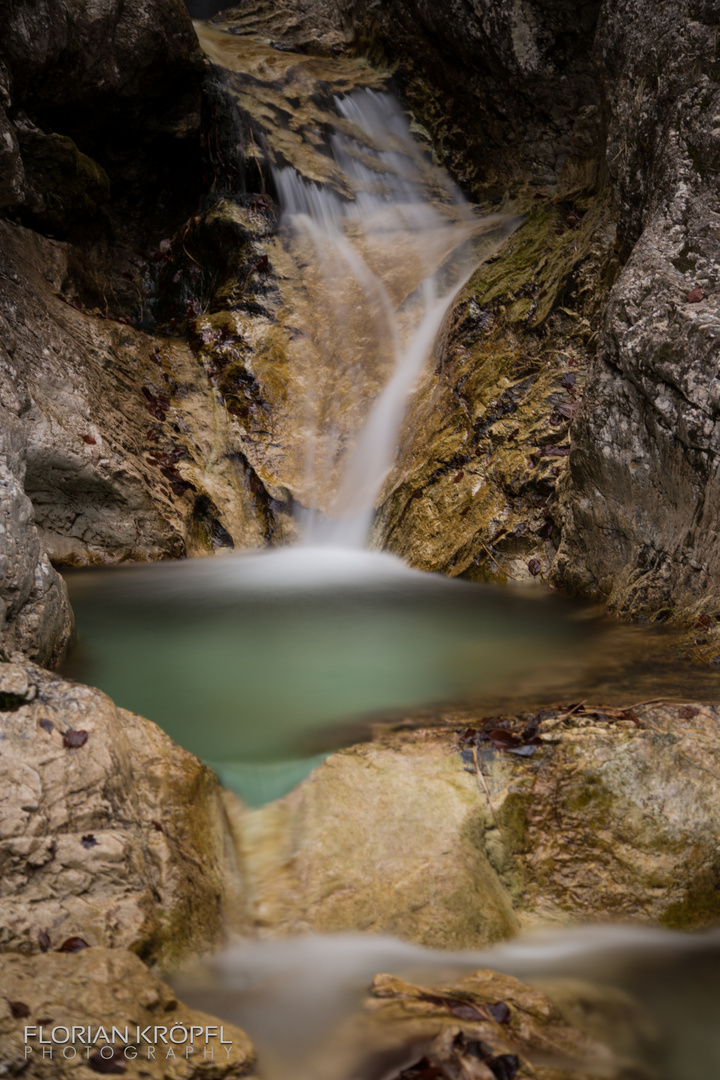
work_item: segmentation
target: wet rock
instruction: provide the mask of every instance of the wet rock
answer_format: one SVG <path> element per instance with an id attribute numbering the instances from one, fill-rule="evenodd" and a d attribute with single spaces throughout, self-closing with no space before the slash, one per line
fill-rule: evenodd
<path id="1" fill-rule="evenodd" d="M 256 32 L 283 48 L 324 55 L 352 51 L 369 56 L 394 70 L 407 102 L 431 136 L 434 148 L 465 188 L 477 194 L 506 185 L 509 179 L 551 184 L 576 161 L 594 156 L 591 148 L 598 136 L 597 92 L 591 56 L 599 4 L 553 0 L 552 5 L 531 1 L 476 4 L 472 10 L 459 1 L 443 5 L 442 11 L 427 0 L 345 0 L 331 7 L 316 0 L 284 0 L 223 12 L 217 20 L 230 22 L 238 33 Z"/>
<path id="2" fill-rule="evenodd" d="M 520 924 L 509 899 L 488 859 L 484 839 L 484 809 L 473 781 L 449 751 L 448 741 L 419 736 L 411 748 L 403 744 L 367 745 L 334 754 L 301 785 L 282 800 L 236 818 L 245 885 L 245 917 L 248 930 L 255 933 L 361 930 L 399 935 L 437 948 L 463 948 L 500 939 L 515 933 Z"/>
<path id="3" fill-rule="evenodd" d="M 543 745 L 527 758 L 501 751 L 488 741 L 477 744 L 484 785 L 469 754 L 457 752 L 457 733 L 437 731 L 392 737 L 334 754 L 290 795 L 258 811 L 236 813 L 235 825 L 246 875 L 246 930 L 263 934 L 305 930 L 390 932 L 426 945 L 448 948 L 479 946 L 524 928 L 609 918 L 687 928 L 709 925 L 718 919 L 717 799 L 704 778 L 720 753 L 720 718 L 717 707 L 702 707 L 690 722 L 678 708 L 658 706 L 637 710 L 638 722 L 615 709 L 543 720 Z"/>
<path id="4" fill-rule="evenodd" d="M 150 722 L 117 708 L 99 691 L 64 681 L 32 665 L 0 663 L 0 770 L 3 779 L 0 806 L 0 871 L 4 883 L 0 912 L 0 951 L 28 953 L 56 951 L 69 939 L 80 938 L 93 950 L 100 945 L 132 950 L 150 961 L 170 960 L 211 947 L 223 940 L 222 908 L 230 882 L 224 862 L 229 852 L 217 780 L 197 759 L 176 746 Z"/>
<path id="5" fill-rule="evenodd" d="M 594 346 L 594 326 L 613 267 L 612 250 L 615 234 L 607 199 L 585 194 L 572 202 L 536 201 L 518 231 L 490 261 L 477 270 L 454 306 L 446 337 L 413 398 L 403 430 L 397 463 L 385 485 L 373 533 L 373 545 L 391 550 L 416 567 L 479 580 L 527 580 L 547 573 L 555 557 L 563 521 L 556 494 L 565 474 L 587 368 Z M 577 224 L 571 229 L 565 224 L 572 204 Z"/>
<path id="6" fill-rule="evenodd" d="M 12 363 L 7 347 L 13 348 L 16 338 L 11 326 L 7 326 L 7 336 L 0 350 L 0 528 L 0 644 L 7 654 L 20 647 L 33 659 L 41 663 L 51 663 L 61 658 L 71 637 L 72 623 L 65 585 L 42 550 L 33 520 L 33 507 L 23 490 L 27 435 L 20 417 L 25 404 L 24 396 L 14 381 Z"/>
<path id="7" fill-rule="evenodd" d="M 347 0 L 344 12 L 354 25 L 358 44 L 390 59 L 397 67 L 399 80 L 410 106 L 429 131 L 443 160 L 467 188 L 477 194 L 513 180 L 528 180 L 536 184 L 555 183 L 572 158 L 577 157 L 579 128 L 587 128 L 587 111 L 595 113 L 593 141 L 598 138 L 597 93 L 592 61 L 594 31 L 600 4 L 558 0 L 548 3 L 482 0 L 471 7 L 457 0 L 439 7 L 428 0 L 393 0 L 392 4 L 369 0 Z"/>
<path id="8" fill-rule="evenodd" d="M 581 1025 L 564 1016 L 548 995 L 511 977 L 483 969 L 447 986 L 421 986 L 384 974 L 374 979 L 364 1021 L 355 1022 L 355 1036 L 374 1047 L 376 1057 L 404 1052 L 404 1067 L 392 1072 L 392 1080 L 409 1080 L 427 1070 L 429 1075 L 449 1078 L 469 1076 L 481 1080 L 518 1077 L 577 1080 L 599 1074 L 619 1080 L 650 1080 L 655 1074 L 641 1062 L 639 1040 L 631 1041 L 629 1054 L 614 1053 L 606 1039 L 588 1035 Z M 599 1016 L 611 992 L 598 987 L 588 1012 L 591 1017 Z"/>
<path id="9" fill-rule="evenodd" d="M 176 1000 L 170 989 L 149 971 L 138 957 L 124 950 L 93 947 L 72 955 L 53 953 L 36 956 L 4 956 L 0 972 L 0 1069 L 6 1075 L 42 1079 L 76 1076 L 79 1069 L 88 1076 L 100 1073 L 178 1080 L 198 1080 L 202 1077 L 235 1078 L 251 1073 L 255 1053 L 245 1033 L 225 1022 L 222 1032 L 226 1045 L 220 1044 L 218 1019 L 188 1009 Z M 194 1025 L 194 1037 L 181 1044 L 181 1027 L 175 1033 L 176 1045 L 169 1041 L 169 1031 L 176 1023 L 187 1031 Z M 73 1028 L 92 1029 L 89 1045 L 78 1031 L 75 1039 L 67 1039 L 63 1028 Z M 38 1027 L 42 1026 L 45 1043 L 50 1043 L 52 1031 L 57 1028 L 56 1043 L 43 1049 L 38 1040 Z M 99 1027 L 107 1033 L 107 1042 L 102 1036 L 94 1042 Z M 205 1031 L 207 1027 L 216 1029 L 205 1044 Z M 120 1033 L 110 1042 L 114 1027 Z M 137 1038 L 138 1028 L 145 1037 Z M 127 1028 L 128 1042 L 123 1041 Z"/>
<path id="10" fill-rule="evenodd" d="M 353 30 L 349 20 L 344 18 L 341 4 L 328 5 L 321 0 L 260 0 L 249 7 L 245 6 L 215 5 L 224 8 L 214 21 L 231 26 L 234 33 L 245 35 L 256 34 L 269 41 L 276 49 L 322 56 L 332 56 L 347 52 L 353 35 Z"/>
<path id="11" fill-rule="evenodd" d="M 40 558 L 33 520 L 41 533 L 41 544 L 56 562 L 72 565 L 177 556 L 194 549 L 191 536 L 195 497 L 204 494 L 213 501 L 224 529 L 243 547 L 259 546 L 263 534 L 242 474 L 228 456 L 234 442 L 221 413 L 215 430 L 208 430 L 205 417 L 215 409 L 213 389 L 186 342 L 154 340 L 126 325 L 74 306 L 62 291 L 68 276 L 69 247 L 4 223 L 0 229 L 7 257 L 5 286 L 0 301 L 0 322 L 4 334 L 0 362 L 6 391 L 3 399 L 8 470 L 15 495 L 6 502 L 15 533 L 23 535 L 25 598 L 29 595 L 32 560 Z M 18 556 L 10 551 L 11 529 L 0 541 L 11 566 Z M 20 609 L 20 583 L 9 615 Z M 37 338 L 43 341 L 40 363 L 36 360 Z"/>

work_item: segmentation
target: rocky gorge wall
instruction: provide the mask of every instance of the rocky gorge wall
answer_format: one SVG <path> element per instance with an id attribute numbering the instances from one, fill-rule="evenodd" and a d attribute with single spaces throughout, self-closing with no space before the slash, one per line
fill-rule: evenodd
<path id="1" fill-rule="evenodd" d="M 2 748 L 0 950 L 15 953 L 3 973 L 7 1001 L 0 1066 L 23 1069 L 16 1005 L 42 983 L 35 1014 L 63 1015 L 59 998 L 81 994 L 83 1015 L 153 1017 L 178 1005 L 139 962 L 168 963 L 224 943 L 231 908 L 248 934 L 365 928 L 441 945 L 483 944 L 530 925 L 605 914 L 685 928 L 717 921 L 716 807 L 706 763 L 717 755 L 717 710 L 687 706 L 545 717 L 548 736 L 534 756 L 515 760 L 478 741 L 490 795 L 448 731 L 387 740 L 336 754 L 300 788 L 268 809 L 247 811 L 221 792 L 212 773 L 147 722 L 117 708 L 102 695 L 42 670 L 60 659 L 73 632 L 60 567 L 169 558 L 262 546 L 292 537 L 297 487 L 290 465 L 301 432 L 292 402 L 297 325 L 283 315 L 294 290 L 277 233 L 266 116 L 283 108 L 269 56 L 320 56 L 329 63 L 363 50 L 388 67 L 379 74 L 358 61 L 352 76 L 382 86 L 391 71 L 424 139 L 473 198 L 490 207 L 511 205 L 526 216 L 517 234 L 463 289 L 411 408 L 396 465 L 384 489 L 373 541 L 420 567 L 478 579 L 542 579 L 630 614 L 697 620 L 711 660 L 720 575 L 717 559 L 717 120 L 717 13 L 712 3 L 453 1 L 441 8 L 421 0 L 247 3 L 224 17 L 239 37 L 258 42 L 256 90 L 238 102 L 202 56 L 181 0 L 128 4 L 115 0 L 0 0 L 0 709 Z M 299 87 L 306 130 L 322 120 L 311 89 Z M 253 1053 L 238 1033 L 238 1058 L 224 1075 L 248 1074 Z M 346 864 L 348 799 L 357 801 L 353 861 Z M 98 1005 L 97 984 L 117 984 Z M 374 877 L 383 850 L 385 881 Z"/>
<path id="2" fill-rule="evenodd" d="M 718 221 L 716 122 L 718 104 L 717 7 L 704 3 L 503 4 L 453 4 L 442 9 L 409 0 L 388 4 L 356 3 L 351 9 L 363 35 L 393 59 L 407 99 L 428 126 L 443 159 L 472 192 L 483 197 L 497 174 L 551 195 L 554 232 L 572 231 L 564 260 L 552 239 L 537 251 L 524 276 L 517 274 L 523 244 L 508 244 L 506 288 L 488 289 L 484 272 L 462 300 L 445 358 L 438 367 L 435 395 L 448 383 L 455 405 L 435 407 L 445 442 L 459 405 L 467 432 L 473 419 L 492 431 L 493 414 L 525 411 L 518 440 L 527 432 L 529 397 L 533 427 L 524 469 L 506 440 L 495 438 L 486 451 L 485 493 L 493 505 L 481 536 L 467 542 L 473 502 L 446 498 L 440 516 L 451 517 L 453 503 L 467 519 L 453 525 L 465 541 L 458 561 L 456 538 L 432 539 L 437 555 L 427 558 L 427 528 L 406 528 L 400 543 L 390 534 L 390 545 L 424 565 L 461 571 L 478 540 L 490 548 L 489 577 L 509 567 L 504 546 L 537 560 L 559 587 L 606 601 L 623 613 L 663 618 L 679 613 L 712 621 L 718 609 L 717 494 L 718 417 L 716 400 Z M 487 410 L 477 407 L 491 380 L 478 393 L 465 395 L 487 353 L 500 357 L 500 376 L 515 352 L 516 366 Z M 470 431 L 443 457 L 455 474 L 478 459 Z M 557 495 L 548 498 L 548 456 L 565 457 Z M 458 378 L 456 357 L 475 348 L 475 363 Z M 433 452 L 424 455 L 438 477 L 437 437 Z M 547 395 L 549 381 L 555 394 L 541 411 L 536 396 Z M 570 440 L 557 419 L 570 411 Z M 482 157 L 484 172 L 466 164 Z"/>
<path id="3" fill-rule="evenodd" d="M 363 50 L 387 65 L 438 155 L 470 194 L 490 205 L 508 190 L 527 222 L 492 264 L 480 270 L 459 299 L 436 365 L 416 396 L 376 523 L 374 541 L 421 567 L 479 578 L 529 578 L 534 574 L 635 616 L 713 618 L 718 575 L 715 553 L 714 258 L 714 13 L 688 0 L 683 12 L 610 4 L 451 4 L 439 23 L 433 7 L 410 1 L 325 5 L 257 0 L 220 16 L 236 33 L 329 58 Z M 272 542 L 292 534 L 290 511 L 300 492 L 284 464 L 295 453 L 297 421 L 277 383 L 292 384 L 292 335 L 277 322 L 288 296 L 261 146 L 268 127 L 252 105 L 240 125 L 199 50 L 182 4 L 127 14 L 113 7 L 6 8 L 2 53 L 4 332 L 5 607 L 6 639 L 45 663 L 60 654 L 72 629 L 61 583 L 44 554 L 56 565 L 164 557 Z"/>

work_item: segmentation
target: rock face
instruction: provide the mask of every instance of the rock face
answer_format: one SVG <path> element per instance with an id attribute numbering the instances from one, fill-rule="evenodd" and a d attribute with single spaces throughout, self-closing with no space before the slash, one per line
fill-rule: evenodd
<path id="1" fill-rule="evenodd" d="M 484 844 L 484 811 L 472 779 L 464 774 L 458 760 L 448 754 L 448 743 L 430 738 L 416 741 L 410 754 L 404 745 L 362 746 L 333 755 L 302 784 L 282 800 L 236 818 L 244 880 L 247 924 L 252 933 L 357 930 L 398 935 L 436 947 L 461 948 L 506 937 L 520 928 L 517 917 L 487 857 Z"/>
<path id="2" fill-rule="evenodd" d="M 100 692 L 61 680 L 32 665 L 0 663 L 0 696 L 2 796 L 0 803 L 0 872 L 3 882 L 0 910 L 0 951 L 30 953 L 59 949 L 68 939 L 81 938 L 89 945 L 130 949 L 148 960 L 168 962 L 219 943 L 223 935 L 223 913 L 228 894 L 227 866 L 233 863 L 216 778 L 197 759 L 176 746 L 150 722 L 117 708 Z"/>
<path id="3" fill-rule="evenodd" d="M 510 180 L 555 183 L 574 152 L 573 138 L 598 105 L 592 61 L 593 35 L 600 3 L 554 0 L 550 3 L 482 0 L 470 6 L 459 0 L 438 7 L 429 0 L 347 0 L 345 14 L 355 28 L 357 43 L 377 50 L 397 66 L 399 78 L 409 104 L 427 126 L 445 163 L 476 196 Z"/>
<path id="4" fill-rule="evenodd" d="M 76 565 L 204 554 L 232 546 L 261 547 L 272 527 L 266 492 L 242 451 L 242 437 L 211 372 L 196 359 L 199 346 L 187 327 L 208 303 L 208 276 L 221 285 L 231 250 L 233 274 L 259 256 L 253 242 L 267 231 L 266 221 L 222 222 L 216 180 L 229 162 L 201 176 L 208 140 L 214 139 L 211 158 L 218 162 L 217 100 L 207 107 L 211 119 L 201 117 L 201 87 L 206 78 L 206 101 L 213 92 L 188 15 L 180 0 L 125 8 L 121 3 L 20 5 L 1 13 L 5 31 L 0 46 L 0 201 L 7 215 L 0 223 L 0 331 L 0 482 L 4 494 L 0 538 L 0 637 L 8 654 L 19 648 L 38 663 L 60 660 L 73 629 L 63 585 L 49 562 Z M 237 133 L 231 122 L 227 154 L 238 155 Z M 152 337 L 145 332 L 161 323 L 165 333 Z M 240 188 L 235 165 L 230 187 Z M 198 211 L 213 206 L 212 220 Z"/>
<path id="5" fill-rule="evenodd" d="M 592 61 L 593 36 L 600 6 L 598 2 L 515 0 L 483 0 L 470 6 L 460 0 L 452 0 L 440 8 L 429 0 L 343 0 L 333 6 L 313 0 L 284 0 L 278 3 L 261 2 L 220 15 L 234 22 L 239 32 L 258 32 L 288 48 L 312 52 L 358 51 L 393 67 L 408 104 L 431 133 L 435 150 L 468 190 L 477 195 L 516 180 L 554 184 L 587 137 L 588 121 L 597 123 L 597 88 Z"/>
<path id="6" fill-rule="evenodd" d="M 543 721 L 544 745 L 530 758 L 501 752 L 485 741 L 477 745 L 487 793 L 467 748 L 461 758 L 455 733 L 436 731 L 394 737 L 334 754 L 290 795 L 262 809 L 234 815 L 246 889 L 245 931 L 258 934 L 357 929 L 392 933 L 429 946 L 455 948 L 485 945 L 523 928 L 611 918 L 689 928 L 712 924 L 718 917 L 717 799 L 704 780 L 708 766 L 720 753 L 720 715 L 715 707 L 678 709 L 655 707 L 629 718 L 625 713 L 580 712 Z"/>
<path id="7" fill-rule="evenodd" d="M 385 486 L 373 536 L 374 545 L 387 548 L 418 568 L 485 580 L 528 580 L 548 572 L 556 553 L 562 522 L 555 494 L 567 469 L 572 423 L 580 406 L 589 358 L 594 348 L 593 327 L 612 266 L 614 231 L 607 200 L 587 195 L 570 199 L 538 199 L 516 234 L 490 262 L 477 270 L 457 301 L 435 363 L 414 396 L 405 425 L 397 463 Z"/>
<path id="8" fill-rule="evenodd" d="M 671 11 L 649 3 L 612 3 L 604 4 L 596 46 L 608 131 L 606 161 L 616 199 L 620 245 L 626 264 L 611 295 L 596 358 L 586 387 L 586 404 L 575 425 L 567 499 L 567 521 L 556 569 L 557 579 L 565 585 L 603 598 L 628 614 L 667 614 L 674 609 L 702 608 L 714 615 L 718 600 L 717 504 L 718 395 L 715 365 L 720 329 L 716 291 L 720 260 L 717 185 L 719 163 L 714 116 L 718 109 L 717 14 L 709 4 L 685 3 Z"/>
<path id="9" fill-rule="evenodd" d="M 42 956 L 4 956 L 0 977 L 3 1004 L 0 1019 L 0 1067 L 7 1076 L 21 1075 L 39 1080 L 77 1076 L 79 1072 L 114 1074 L 176 1080 L 199 1080 L 203 1077 L 236 1078 L 251 1073 L 255 1055 L 247 1036 L 233 1025 L 224 1024 L 222 1046 L 216 1019 L 187 1009 L 155 975 L 151 974 L 139 958 L 123 950 L 93 947 L 74 954 L 49 954 Z M 91 1041 L 102 1027 L 109 1038 L 86 1042 L 78 1031 L 75 1039 L 67 1039 L 63 1027 L 91 1030 Z M 57 1027 L 56 1042 L 51 1046 L 52 1058 L 44 1057 L 37 1033 L 41 1025 L 46 1044 Z M 194 1025 L 194 1037 L 182 1044 L 182 1029 L 177 1028 L 174 1047 L 169 1040 L 169 1031 L 176 1023 L 187 1031 Z M 205 1044 L 204 1028 L 216 1029 Z M 110 1043 L 113 1027 L 120 1033 Z M 137 1040 L 137 1029 L 146 1034 Z M 155 1037 L 156 1028 L 165 1033 Z M 127 1029 L 128 1043 L 123 1041 Z"/>

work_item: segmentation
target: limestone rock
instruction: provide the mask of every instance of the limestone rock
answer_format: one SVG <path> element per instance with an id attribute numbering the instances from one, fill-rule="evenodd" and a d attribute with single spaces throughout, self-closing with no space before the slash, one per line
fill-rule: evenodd
<path id="1" fill-rule="evenodd" d="M 615 608 L 633 615 L 670 615 L 675 609 L 716 612 L 719 596 L 717 459 L 720 447 L 716 359 L 720 330 L 716 284 L 720 267 L 717 185 L 720 166 L 715 118 L 720 102 L 717 89 L 716 14 L 709 5 L 686 1 L 670 10 L 649 2 L 604 4 L 596 50 L 608 118 L 607 165 L 616 200 L 623 271 L 613 291 L 586 390 L 586 404 L 575 424 L 566 502 L 567 521 L 554 575 L 563 585 L 610 601 Z"/>
<path id="2" fill-rule="evenodd" d="M 290 795 L 257 811 L 234 812 L 245 883 L 245 932 L 253 934 L 354 930 L 392 933 L 431 947 L 454 948 L 481 946 L 525 928 L 611 918 L 689 928 L 712 924 L 719 915 L 716 884 L 719 872 L 716 839 L 720 806 L 705 777 L 720 754 L 720 710 L 710 706 L 700 708 L 689 722 L 676 707 L 652 707 L 641 710 L 640 726 L 617 711 L 607 716 L 591 712 L 544 721 L 545 743 L 532 757 L 518 757 L 481 742 L 478 754 L 492 806 L 467 752 L 462 760 L 452 729 L 393 736 L 334 754 Z"/>
<path id="3" fill-rule="evenodd" d="M 591 110 L 596 129 L 598 96 L 592 62 L 592 46 L 599 5 L 559 0 L 544 4 L 535 0 L 482 0 L 471 5 L 455 0 L 439 6 L 430 0 L 346 0 L 330 5 L 317 0 L 284 0 L 221 14 L 220 19 L 232 19 L 240 32 L 255 31 L 281 42 L 281 47 L 322 53 L 352 49 L 394 68 L 406 101 L 429 132 L 437 152 L 466 188 L 477 194 L 516 179 L 553 184 L 577 153 L 587 131 L 580 133 Z"/>
<path id="4" fill-rule="evenodd" d="M 403 744 L 361 746 L 334 754 L 292 793 L 277 802 L 236 818 L 245 885 L 247 927 L 258 933 L 359 930 L 396 934 L 434 947 L 463 948 L 504 938 L 520 928 L 509 899 L 487 857 L 484 840 L 484 809 L 473 779 L 463 772 L 462 765 L 449 751 L 449 741 L 419 736 L 411 748 Z"/>
<path id="5" fill-rule="evenodd" d="M 150 960 L 169 960 L 216 945 L 223 937 L 223 906 L 227 898 L 232 851 L 227 838 L 217 779 L 197 759 L 179 748 L 151 723 L 118 708 L 98 691 L 65 681 L 29 664 L 0 664 L 0 872 L 3 883 L 0 905 L 0 951 L 30 953 L 57 949 L 67 940 L 78 936 L 90 945 L 129 949 Z"/>
<path id="6" fill-rule="evenodd" d="M 199 90 L 198 79 L 191 89 L 187 66 L 200 63 L 197 44 L 185 5 L 179 0 L 146 0 L 128 7 L 118 0 L 106 0 L 89 6 L 84 0 L 48 0 L 40 6 L 27 0 L 11 4 L 3 0 L 0 13 L 5 30 L 0 48 L 0 56 L 13 75 L 13 94 L 16 104 L 29 111 L 74 107 L 77 112 L 95 110 L 97 117 L 107 122 L 106 107 L 116 114 L 129 111 L 142 122 L 142 108 L 155 109 L 175 93 L 184 99 L 189 89 Z"/>
<path id="7" fill-rule="evenodd" d="M 591 328 L 604 294 L 615 232 L 606 199 L 586 195 L 571 202 L 535 201 L 525 221 L 492 260 L 478 269 L 454 305 L 446 335 L 410 404 L 395 468 L 386 481 L 373 533 L 373 544 L 390 550 L 417 568 L 485 580 L 528 580 L 548 572 L 556 553 L 562 522 L 555 493 L 567 468 L 574 418 L 580 405 L 588 362 L 593 348 Z"/>
<path id="8" fill-rule="evenodd" d="M 171 990 L 149 971 L 138 957 L 121 949 L 94 947 L 72 954 L 49 953 L 37 956 L 4 956 L 0 971 L 0 1074 L 44 1080 L 102 1073 L 122 1073 L 132 1080 L 138 1076 L 160 1080 L 190 1080 L 234 1078 L 250 1075 L 255 1053 L 245 1033 L 224 1023 L 224 1046 L 220 1045 L 218 1019 L 189 1010 L 176 1000 Z M 68 1041 L 63 1030 L 57 1030 L 57 1042 L 51 1046 L 52 1058 L 45 1057 L 37 1036 L 40 1025 L 47 1044 L 54 1028 L 90 1028 L 93 1041 L 100 1027 L 108 1034 L 108 1040 L 83 1044 L 82 1035 Z M 216 1028 L 205 1047 L 204 1033 L 181 1045 L 181 1029 L 174 1034 L 178 1045 L 172 1046 L 168 1034 L 174 1023 L 186 1028 Z M 101 1057 L 101 1047 L 115 1047 L 114 1059 L 109 1049 Z M 164 1043 L 162 1034 L 155 1040 L 155 1028 L 164 1029 Z M 120 1032 L 109 1042 L 113 1027 Z M 146 1035 L 137 1039 L 137 1028 Z M 128 1028 L 128 1044 L 122 1041 Z M 186 1045 L 194 1049 L 186 1057 Z"/>

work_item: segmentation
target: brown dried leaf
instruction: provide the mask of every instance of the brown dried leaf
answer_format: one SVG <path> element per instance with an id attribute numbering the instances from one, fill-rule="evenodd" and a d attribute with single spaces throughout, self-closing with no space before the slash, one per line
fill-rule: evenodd
<path id="1" fill-rule="evenodd" d="M 65 940 L 62 944 L 56 951 L 62 953 L 75 953 L 90 947 L 88 943 L 82 938 L 78 936 L 74 936 Z"/>

